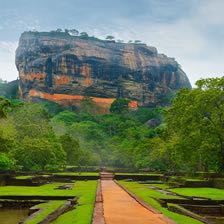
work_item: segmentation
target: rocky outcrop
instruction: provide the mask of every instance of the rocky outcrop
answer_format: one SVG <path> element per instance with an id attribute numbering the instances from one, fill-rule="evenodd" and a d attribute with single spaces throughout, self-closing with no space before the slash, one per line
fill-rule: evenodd
<path id="1" fill-rule="evenodd" d="M 153 104 L 165 104 L 168 96 L 177 90 L 184 87 L 191 88 L 190 84 L 186 75 L 175 60 L 157 52 L 157 48 L 148 46 L 144 44 L 122 43 L 117 43 L 110 41 L 105 41 L 90 37 L 75 37 L 65 33 L 45 32 L 26 32 L 21 35 L 18 47 L 16 53 L 16 65 L 19 72 L 20 82 L 20 92 L 22 97 L 26 99 L 41 98 L 54 101 L 63 104 L 70 105 L 76 104 L 84 98 L 88 96 L 92 98 L 94 102 L 102 107 L 106 110 L 115 98 L 127 98 L 131 100 L 130 107 L 136 107 L 137 105 L 144 106 L 149 106 Z"/>

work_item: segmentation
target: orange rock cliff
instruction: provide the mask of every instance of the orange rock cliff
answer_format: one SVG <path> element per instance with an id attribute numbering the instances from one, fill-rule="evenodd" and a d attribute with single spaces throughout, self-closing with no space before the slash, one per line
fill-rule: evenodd
<path id="1" fill-rule="evenodd" d="M 175 60 L 157 52 L 156 48 L 144 44 L 122 43 L 101 40 L 91 37 L 86 38 L 82 37 L 71 36 L 67 33 L 37 32 L 26 32 L 21 35 L 18 47 L 16 51 L 16 65 L 19 72 L 21 97 L 28 100 L 39 99 L 43 99 L 67 105 L 78 105 L 83 98 L 89 97 L 98 105 L 106 110 L 108 110 L 112 102 L 117 98 L 126 98 L 131 100 L 129 104 L 129 108 L 135 108 L 139 106 L 148 106 L 162 104 L 166 104 L 167 95 L 174 92 L 183 87 L 192 88 L 186 75 Z"/>

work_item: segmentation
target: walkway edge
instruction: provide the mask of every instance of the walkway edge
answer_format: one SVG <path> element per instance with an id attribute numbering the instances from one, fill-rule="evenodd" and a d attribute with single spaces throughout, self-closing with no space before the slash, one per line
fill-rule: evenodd
<path id="1" fill-rule="evenodd" d="M 92 220 L 92 224 L 106 224 L 104 217 L 103 203 L 102 190 L 101 184 L 101 180 L 98 180 L 96 195 L 96 197 L 94 207 L 94 211 Z"/>
<path id="2" fill-rule="evenodd" d="M 167 224 L 178 224 L 172 220 L 164 215 L 158 210 L 154 208 L 145 202 L 133 193 L 127 189 L 127 188 L 122 185 L 116 180 L 113 181 L 127 193 L 135 200 L 141 205 L 147 209 L 148 210 L 154 213 L 155 214 L 156 214 L 160 215 L 160 219 L 162 219 L 162 220 L 167 222 Z"/>

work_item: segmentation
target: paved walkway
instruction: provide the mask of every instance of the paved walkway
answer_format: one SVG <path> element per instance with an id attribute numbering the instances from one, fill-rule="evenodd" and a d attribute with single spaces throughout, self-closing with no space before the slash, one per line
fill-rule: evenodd
<path id="1" fill-rule="evenodd" d="M 120 187 L 112 180 L 101 180 L 102 191 L 103 201 L 104 216 L 106 224 L 167 224 L 168 222 L 161 218 L 161 214 L 156 214 L 150 211 L 141 205 L 126 192 Z"/>

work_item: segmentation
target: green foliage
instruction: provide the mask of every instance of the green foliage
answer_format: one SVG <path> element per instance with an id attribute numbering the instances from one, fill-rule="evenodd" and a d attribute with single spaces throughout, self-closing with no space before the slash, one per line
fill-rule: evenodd
<path id="1" fill-rule="evenodd" d="M 14 168 L 14 163 L 15 161 L 6 154 L 4 153 L 0 153 L 0 170 L 9 170 L 13 168 Z"/>
<path id="2" fill-rule="evenodd" d="M 80 112 L 85 113 L 93 114 L 94 115 L 99 114 L 100 110 L 100 108 L 97 104 L 96 105 L 90 97 L 85 97 L 81 102 L 79 109 Z"/>
<path id="3" fill-rule="evenodd" d="M 9 101 L 11 106 L 13 105 L 12 109 L 8 113 L 8 117 L 0 120 L 0 153 L 4 153 L 4 155 L 13 160 L 15 160 L 15 165 L 21 167 L 25 170 L 58 169 L 65 166 L 66 160 L 66 154 L 63 149 L 61 145 L 49 123 L 49 116 L 47 112 L 42 105 L 38 104 L 28 103 L 24 104 L 12 102 Z"/>
<path id="4" fill-rule="evenodd" d="M 117 99 L 112 103 L 110 108 L 110 112 L 114 113 L 118 113 L 119 114 L 128 112 L 128 105 L 130 101 L 130 100 L 119 98 L 121 99 Z"/>
<path id="5" fill-rule="evenodd" d="M 41 104 L 27 103 L 22 106 L 18 108 L 11 113 L 12 119 L 14 120 L 14 124 L 17 130 L 17 134 L 19 139 L 23 139 L 25 135 L 31 138 L 41 137 L 52 138 L 53 138 L 54 134 L 53 130 L 49 124 L 49 116 L 46 110 Z"/>
<path id="6" fill-rule="evenodd" d="M 64 107 L 54 102 L 48 101 L 43 102 L 41 103 L 45 108 L 48 112 L 50 116 L 53 116 L 63 111 L 64 111 Z"/>
<path id="7" fill-rule="evenodd" d="M 176 140 L 171 149 L 177 156 L 179 160 L 184 161 L 184 163 L 191 171 L 202 170 L 206 171 L 210 170 L 219 171 L 224 171 L 224 94 L 223 90 L 224 86 L 224 78 L 215 78 L 213 79 L 198 80 L 196 88 L 192 90 L 184 89 L 178 92 L 177 97 L 173 102 L 173 105 L 167 110 L 166 117 L 167 125 L 171 136 L 170 140 L 175 138 L 171 137 L 177 135 Z"/>
<path id="8" fill-rule="evenodd" d="M 199 80 L 195 89 L 183 89 L 178 92 L 170 108 L 140 108 L 130 111 L 128 107 L 129 101 L 125 99 L 118 99 L 113 102 L 110 109 L 110 114 L 99 114 L 99 110 L 90 97 L 85 98 L 81 104 L 80 112 L 64 111 L 58 110 L 56 105 L 47 104 L 23 103 L 2 98 L 0 102 L 2 117 L 0 121 L 0 151 L 3 163 L 2 169 L 7 169 L 13 166 L 18 166 L 25 170 L 54 170 L 62 168 L 66 165 L 85 166 L 107 166 L 168 171 L 186 171 L 190 172 L 201 171 L 224 171 L 224 78 Z M 152 119 L 157 119 L 163 123 L 155 128 L 150 128 L 146 122 Z"/>
<path id="9" fill-rule="evenodd" d="M 12 99 L 14 99 L 18 97 L 18 80 L 16 80 L 9 82 L 4 81 L 0 79 L 0 96 L 2 96 Z"/>
<path id="10" fill-rule="evenodd" d="M 88 32 L 81 32 L 80 35 L 80 37 L 84 38 L 88 38 L 90 36 L 86 33 Z"/>
<path id="11" fill-rule="evenodd" d="M 131 112 L 131 116 L 138 121 L 142 123 L 146 123 L 149 120 L 155 118 L 161 120 L 162 120 L 163 110 L 163 108 L 162 107 L 152 108 L 148 108 L 140 107 L 139 109 Z"/>
<path id="12" fill-rule="evenodd" d="M 137 44 L 142 43 L 142 41 L 140 40 L 135 40 L 134 43 Z"/>
<path id="13" fill-rule="evenodd" d="M 65 164 L 65 153 L 62 149 L 61 145 L 57 144 L 59 143 L 52 142 L 46 139 L 42 138 L 36 139 L 38 138 L 33 138 L 25 137 L 21 142 L 16 150 L 15 149 L 13 153 L 14 155 L 15 160 L 16 158 L 18 164 L 22 165 L 24 170 L 45 170 L 47 165 L 57 165 L 57 168 L 63 167 Z"/>
<path id="14" fill-rule="evenodd" d="M 80 165 L 80 161 L 82 156 L 82 152 L 80 148 L 79 141 L 73 138 L 72 138 L 67 134 L 64 135 L 60 137 L 60 141 L 65 152 L 66 152 L 67 162 L 68 165 Z"/>
<path id="15" fill-rule="evenodd" d="M 115 37 L 111 35 L 108 35 L 106 38 L 106 40 L 111 40 L 115 39 Z"/>
<path id="16" fill-rule="evenodd" d="M 96 121 L 95 117 L 92 114 L 84 112 L 76 113 L 69 111 L 63 111 L 54 116 L 51 120 L 51 121 L 56 122 L 62 122 L 66 124 L 66 125 L 70 125 L 76 122 L 89 121 Z"/>
<path id="17" fill-rule="evenodd" d="M 7 112 L 12 105 L 10 101 L 9 100 L 5 98 L 0 96 L 0 119 L 3 118 L 5 118 L 7 116 Z"/>
<path id="18" fill-rule="evenodd" d="M 12 120 L 6 119 L 1 119 L 0 122 L 0 152 L 9 153 L 12 149 L 16 147 L 17 143 L 17 138 L 16 140 L 17 134 L 17 132 L 13 123 Z"/>
<path id="19" fill-rule="evenodd" d="M 68 111 L 64 111 L 59 113 L 53 117 L 52 121 L 57 122 L 63 122 L 67 125 L 69 125 L 73 124 L 73 123 L 78 121 L 78 117 L 77 114 L 76 114 L 73 112 Z"/>

